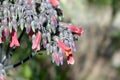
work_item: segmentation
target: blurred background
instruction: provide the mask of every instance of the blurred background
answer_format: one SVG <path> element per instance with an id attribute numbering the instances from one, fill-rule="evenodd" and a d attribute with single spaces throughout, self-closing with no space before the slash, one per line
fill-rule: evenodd
<path id="1" fill-rule="evenodd" d="M 77 52 L 74 52 L 74 57 L 76 61 L 74 65 L 67 65 L 66 61 L 65 60 L 64 65 L 60 66 L 59 67 L 52 63 L 51 61 L 51 57 L 47 55 L 45 51 L 41 51 L 41 54 L 38 55 L 33 58 L 26 63 L 14 69 L 8 71 L 8 80 L 120 80 L 120 0 L 60 0 L 64 13 L 64 21 L 75 25 L 83 28 L 84 29 L 84 33 L 79 39 L 77 43 L 76 41 L 77 48 Z M 22 45 L 24 46 L 14 52 L 16 53 L 12 58 L 11 62 L 14 63 L 24 58 L 31 50 L 31 44 L 27 37 L 22 38 Z"/>

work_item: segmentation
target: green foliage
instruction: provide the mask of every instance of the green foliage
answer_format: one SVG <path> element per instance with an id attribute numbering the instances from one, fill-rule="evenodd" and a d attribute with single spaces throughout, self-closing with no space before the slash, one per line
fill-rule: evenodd
<path id="1" fill-rule="evenodd" d="M 120 31 L 115 31 L 113 32 L 112 33 L 111 38 L 114 51 L 115 50 L 120 49 Z"/>
<path id="2" fill-rule="evenodd" d="M 29 65 L 23 65 L 22 70 L 22 75 L 26 78 L 30 79 L 31 76 L 32 78 L 32 71 Z"/>
<path id="3" fill-rule="evenodd" d="M 112 1 L 113 0 L 88 0 L 89 3 L 97 5 L 110 5 Z"/>
<path id="4" fill-rule="evenodd" d="M 56 73 L 57 77 L 56 75 L 56 80 L 68 80 L 67 77 L 68 72 L 69 68 L 68 66 L 65 67 L 63 67 L 67 69 L 64 69 L 64 72 L 62 72 L 62 67 L 63 69 L 62 65 L 61 67 L 56 66 L 55 69 L 56 67 Z"/>

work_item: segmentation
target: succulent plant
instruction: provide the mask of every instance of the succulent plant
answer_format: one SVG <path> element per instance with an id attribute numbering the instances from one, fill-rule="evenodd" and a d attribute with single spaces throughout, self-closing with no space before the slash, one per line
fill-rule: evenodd
<path id="1" fill-rule="evenodd" d="M 67 58 L 67 63 L 70 64 L 74 64 L 73 51 L 76 51 L 76 47 L 74 42 L 75 40 L 75 36 L 80 36 L 83 32 L 82 28 L 76 27 L 74 25 L 62 22 L 63 16 L 63 12 L 61 7 L 60 6 L 59 0 L 14 0 L 2 0 L 4 1 L 0 1 L 0 45 L 4 45 L 4 44 L 8 38 L 10 41 L 8 42 L 10 42 L 7 48 L 6 55 L 1 60 L 0 64 L 4 67 L 0 69 L 2 70 L 3 68 L 6 70 L 16 67 L 21 64 L 25 62 L 35 55 L 40 51 L 40 50 L 45 49 L 48 55 L 51 55 L 52 59 L 52 62 L 55 62 L 58 66 L 63 64 L 63 56 L 64 54 Z M 32 47 L 31 45 L 32 50 L 33 50 L 31 55 L 30 55 L 26 58 L 20 62 L 17 63 L 13 65 L 7 65 L 9 58 L 10 60 L 10 55 L 13 55 L 13 52 L 16 48 L 21 46 L 20 42 L 20 38 L 25 34 L 27 34 L 32 41 Z M 18 39 L 18 29 L 22 33 L 20 37 Z M 10 49 L 11 47 L 12 51 L 8 49 Z"/>

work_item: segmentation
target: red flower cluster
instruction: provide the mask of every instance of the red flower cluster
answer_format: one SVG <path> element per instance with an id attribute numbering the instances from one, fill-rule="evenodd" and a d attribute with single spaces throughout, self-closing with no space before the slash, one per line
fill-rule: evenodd
<path id="1" fill-rule="evenodd" d="M 11 3 L 13 5 L 6 5 L 10 3 L 7 0 L 6 0 L 4 1 L 3 1 L 2 5 L 0 8 L 0 10 L 2 10 L 2 17 L 0 14 L 0 43 L 1 43 L 5 42 L 7 38 L 9 38 L 11 39 L 10 44 L 10 48 L 17 47 L 21 46 L 20 45 L 18 38 L 17 31 L 22 30 L 20 31 L 26 30 L 26 32 L 31 39 L 32 36 L 32 49 L 34 52 L 39 51 L 43 48 L 44 49 L 46 49 L 47 53 L 50 54 L 51 54 L 53 62 L 54 62 L 58 65 L 63 64 L 63 56 L 64 54 L 67 58 L 67 63 L 70 64 L 74 64 L 75 62 L 75 61 L 73 57 L 73 51 L 76 51 L 76 47 L 74 43 L 75 38 L 74 35 L 78 35 L 78 36 L 82 35 L 83 31 L 82 28 L 75 27 L 74 25 L 63 23 L 61 19 L 63 18 L 63 13 L 61 8 L 59 5 L 59 0 L 41 0 L 40 4 L 37 0 L 16 0 L 15 3 Z M 2 9 L 1 8 L 2 6 Z"/>
<path id="2" fill-rule="evenodd" d="M 72 54 L 72 50 L 68 47 L 61 41 L 56 42 L 58 43 L 58 45 L 62 50 L 64 54 L 65 52 L 66 57 L 67 55 L 67 60 L 68 64 L 74 64 L 74 62 L 75 62 L 73 57 Z"/>

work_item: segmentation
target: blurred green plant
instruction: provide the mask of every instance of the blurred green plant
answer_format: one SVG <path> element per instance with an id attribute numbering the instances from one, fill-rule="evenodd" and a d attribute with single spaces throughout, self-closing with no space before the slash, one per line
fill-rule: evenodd
<path id="1" fill-rule="evenodd" d="M 101 6 L 106 5 L 110 5 L 112 1 L 113 0 L 88 0 L 88 3 L 98 5 L 103 5 Z"/>
<path id="2" fill-rule="evenodd" d="M 112 42 L 111 41 L 113 48 L 113 50 L 117 50 L 120 49 L 120 31 L 119 30 L 117 31 L 112 32 L 111 36 L 111 40 Z"/>

